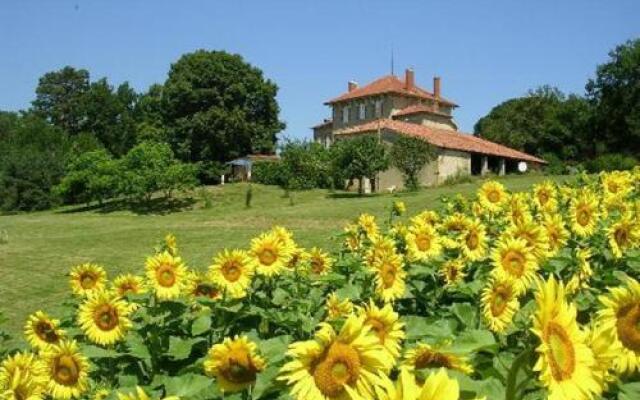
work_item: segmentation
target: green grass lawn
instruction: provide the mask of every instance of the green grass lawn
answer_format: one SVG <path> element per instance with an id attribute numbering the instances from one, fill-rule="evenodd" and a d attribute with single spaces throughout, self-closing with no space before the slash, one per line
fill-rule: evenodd
<path id="1" fill-rule="evenodd" d="M 443 195 L 472 194 L 481 182 L 476 182 L 423 190 L 415 193 L 383 194 L 359 198 L 346 194 L 330 195 L 326 190 L 315 190 L 294 194 L 295 205 L 291 206 L 280 188 L 254 185 L 252 209 L 245 209 L 246 184 L 236 184 L 210 188 L 213 198 L 213 206 L 206 209 L 196 202 L 189 210 L 162 215 L 154 214 L 139 215 L 128 211 L 118 211 L 107 213 L 96 211 L 78 211 L 67 208 L 53 211 L 0 217 L 0 229 L 8 232 L 9 242 L 0 245 L 0 310 L 8 319 L 6 329 L 12 334 L 18 334 L 28 314 L 39 309 L 55 314 L 58 305 L 68 294 L 67 272 L 76 263 L 95 262 L 105 266 L 110 277 L 124 271 L 142 272 L 146 255 L 151 254 L 155 245 L 169 232 L 176 234 L 182 256 L 190 267 L 205 269 L 213 255 L 223 248 L 246 247 L 252 237 L 276 224 L 286 226 L 294 232 L 295 238 L 302 246 L 332 247 L 332 235 L 341 230 L 346 223 L 363 211 L 386 217 L 390 205 L 396 198 L 406 202 L 409 214 L 439 206 L 438 198 Z M 562 180 L 567 177 L 548 177 L 533 175 L 505 177 L 501 179 L 509 189 L 516 191 L 527 190 L 531 184 L 547 179 Z"/>

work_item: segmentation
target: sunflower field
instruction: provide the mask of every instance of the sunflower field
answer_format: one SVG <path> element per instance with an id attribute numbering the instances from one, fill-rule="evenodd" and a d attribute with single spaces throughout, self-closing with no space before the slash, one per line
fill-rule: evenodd
<path id="1" fill-rule="evenodd" d="M 176 238 L 170 235 L 150 254 L 139 274 L 124 274 L 109 280 L 105 268 L 92 263 L 71 268 L 69 299 L 55 317 L 45 310 L 34 311 L 25 324 L 22 349 L 0 349 L 0 399 L 195 399 L 395 400 L 518 399 L 640 399 L 640 168 L 633 171 L 580 176 L 565 185 L 544 182 L 523 193 L 508 193 L 498 181 L 485 181 L 474 198 L 444 198 L 439 206 L 410 215 L 402 202 L 394 202 L 383 221 L 365 213 L 356 217 L 327 249 L 299 247 L 290 231 L 277 226 L 253 239 L 246 249 L 228 249 L 212 256 L 210 265 L 196 269 L 182 260 Z"/>

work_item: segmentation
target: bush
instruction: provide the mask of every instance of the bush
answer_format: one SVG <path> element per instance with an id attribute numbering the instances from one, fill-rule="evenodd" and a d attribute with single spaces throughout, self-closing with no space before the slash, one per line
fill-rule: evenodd
<path id="1" fill-rule="evenodd" d="M 603 171 L 624 170 L 632 170 L 638 163 L 634 157 L 627 155 L 615 153 L 601 155 L 592 160 L 587 161 L 583 164 L 586 170 L 591 173 L 595 173 Z"/>
<path id="2" fill-rule="evenodd" d="M 399 136 L 392 146 L 390 153 L 391 162 L 402 174 L 405 187 L 410 190 L 417 190 L 420 185 L 418 175 L 424 166 L 436 157 L 435 149 L 426 141 L 418 138 L 405 136 Z"/>
<path id="3" fill-rule="evenodd" d="M 251 178 L 254 182 L 266 185 L 273 185 L 280 186 L 284 185 L 282 171 L 283 166 L 281 161 L 259 161 L 252 164 L 251 174 Z"/>
<path id="4" fill-rule="evenodd" d="M 55 192 L 61 196 L 68 202 L 73 203 L 84 202 L 89 203 L 96 201 L 101 204 L 106 200 L 120 195 L 123 175 L 119 160 L 114 160 L 106 150 L 102 149 L 82 154 L 70 162 L 67 167 L 67 173 L 59 185 L 55 188 Z"/>

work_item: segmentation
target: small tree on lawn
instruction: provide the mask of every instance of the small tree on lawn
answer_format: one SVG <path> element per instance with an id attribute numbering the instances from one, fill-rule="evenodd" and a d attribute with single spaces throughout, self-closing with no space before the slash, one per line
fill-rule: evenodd
<path id="1" fill-rule="evenodd" d="M 332 149 L 334 152 L 334 167 L 337 171 L 341 171 L 344 177 L 348 179 L 358 179 L 358 192 L 361 196 L 364 192 L 364 179 L 374 179 L 379 172 L 386 170 L 389 166 L 389 159 L 386 147 L 374 136 L 367 135 L 339 141 Z"/>
<path id="2" fill-rule="evenodd" d="M 419 186 L 418 175 L 424 166 L 436 157 L 436 153 L 433 147 L 427 142 L 418 138 L 406 136 L 399 136 L 391 149 L 390 154 L 392 165 L 399 169 L 403 176 L 405 186 L 410 190 L 417 190 Z"/>

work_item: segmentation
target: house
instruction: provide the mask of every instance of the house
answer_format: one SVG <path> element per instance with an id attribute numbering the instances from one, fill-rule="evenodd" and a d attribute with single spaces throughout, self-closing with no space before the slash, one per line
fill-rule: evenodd
<path id="1" fill-rule="evenodd" d="M 453 117 L 453 111 L 459 105 L 441 95 L 441 79 L 434 76 L 432 93 L 415 84 L 415 75 L 413 69 L 407 69 L 403 80 L 393 75 L 384 76 L 360 88 L 356 82 L 348 82 L 348 91 L 324 103 L 332 109 L 332 117 L 313 127 L 315 141 L 329 147 L 338 140 L 345 140 L 356 135 L 378 135 L 381 140 L 391 145 L 399 135 L 407 135 L 420 138 L 432 144 L 437 149 L 437 158 L 424 167 L 420 175 L 420 183 L 427 186 L 437 185 L 453 175 L 462 174 L 483 175 L 491 171 L 499 175 L 528 168 L 537 168 L 546 163 L 544 160 L 493 142 L 459 131 Z M 400 189 L 403 185 L 401 172 L 393 167 L 377 176 L 374 183 L 375 187 L 370 189 L 395 187 Z"/>

